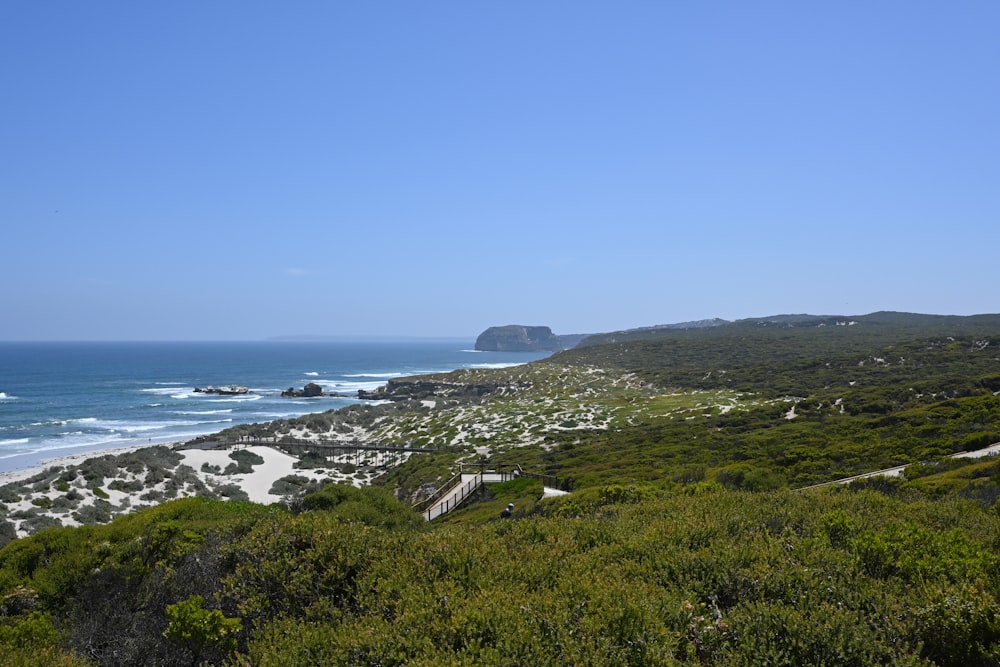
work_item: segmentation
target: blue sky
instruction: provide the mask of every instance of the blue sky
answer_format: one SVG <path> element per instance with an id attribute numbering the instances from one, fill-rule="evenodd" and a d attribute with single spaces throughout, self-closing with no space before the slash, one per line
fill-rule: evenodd
<path id="1" fill-rule="evenodd" d="M 996 270 L 1000 231 L 1000 4 L 994 2 L 420 2 L 52 2 L 0 3 L 0 340 L 237 340 L 294 334 L 473 337 L 488 326 L 513 323 L 550 326 L 557 333 L 596 332 L 713 317 L 733 319 L 782 313 L 859 314 L 882 310 L 951 314 L 998 312 Z"/>

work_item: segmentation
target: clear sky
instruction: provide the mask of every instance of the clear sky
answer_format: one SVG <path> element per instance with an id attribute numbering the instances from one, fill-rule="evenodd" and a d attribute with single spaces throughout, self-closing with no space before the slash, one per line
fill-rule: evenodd
<path id="1" fill-rule="evenodd" d="M 291 334 L 473 337 L 492 324 L 548 325 L 557 333 L 589 333 L 714 317 L 730 319 L 788 313 L 859 315 L 879 310 L 950 314 L 1000 312 L 1000 2 L 818 2 L 520 1 L 338 2 L 9 0 L 0 7 L 0 340 L 252 340 Z"/>

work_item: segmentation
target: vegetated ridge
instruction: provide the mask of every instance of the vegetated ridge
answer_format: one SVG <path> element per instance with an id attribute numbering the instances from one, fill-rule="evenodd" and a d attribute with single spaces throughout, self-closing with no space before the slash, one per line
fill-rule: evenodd
<path id="1" fill-rule="evenodd" d="M 44 530 L 0 549 L 0 651 L 16 664 L 379 664 L 794 665 L 809 664 L 1000 665 L 1000 464 L 994 458 L 953 460 L 953 452 L 980 450 L 1000 440 L 1000 316 L 950 317 L 876 312 L 858 317 L 785 316 L 741 321 L 698 329 L 664 329 L 562 351 L 540 362 L 493 371 L 469 370 L 410 379 L 386 386 L 385 401 L 265 424 L 235 427 L 219 435 L 307 442 L 339 437 L 432 448 L 382 472 L 375 487 L 326 486 L 269 507 L 199 498 L 177 500 L 96 526 Z M 416 501 L 452 475 L 457 463 L 487 459 L 554 476 L 570 495 L 541 501 L 541 483 L 526 477 L 488 489 L 478 501 L 429 526 L 397 500 Z M 794 489 L 892 465 L 907 465 L 903 475 L 808 492 Z M 515 521 L 496 518 L 508 501 L 517 506 Z"/>

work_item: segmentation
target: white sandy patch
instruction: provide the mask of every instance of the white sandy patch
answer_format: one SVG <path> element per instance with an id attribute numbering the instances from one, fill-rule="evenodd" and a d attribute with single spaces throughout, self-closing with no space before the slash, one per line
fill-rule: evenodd
<path id="1" fill-rule="evenodd" d="M 252 473 L 231 475 L 211 475 L 213 481 L 225 484 L 236 484 L 246 493 L 251 501 L 263 504 L 270 504 L 281 500 L 281 496 L 271 494 L 270 489 L 278 479 L 291 475 L 298 475 L 315 479 L 323 479 L 327 477 L 325 471 L 304 470 L 293 468 L 298 458 L 265 446 L 248 446 L 247 450 L 263 458 L 265 463 L 254 465 Z M 232 450 L 202 450 L 192 449 L 179 452 L 183 457 L 182 463 L 191 467 L 202 477 L 207 476 L 202 470 L 202 465 L 217 466 L 222 470 L 235 461 L 229 456 Z"/>

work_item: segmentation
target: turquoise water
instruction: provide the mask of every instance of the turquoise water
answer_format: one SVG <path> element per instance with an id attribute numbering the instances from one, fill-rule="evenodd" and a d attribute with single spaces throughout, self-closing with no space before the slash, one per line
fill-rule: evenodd
<path id="1" fill-rule="evenodd" d="M 544 358 L 548 353 L 498 353 L 473 351 L 473 341 L 335 343 L 325 342 L 199 343 L 0 343 L 0 471 L 15 470 L 39 464 L 43 459 L 103 449 L 183 440 L 243 423 L 262 422 L 332 409 L 355 403 L 358 389 L 374 389 L 394 377 L 477 367 L 502 367 Z M 340 396 L 296 400 L 279 396 L 288 387 L 300 388 L 311 381 Z M 195 393 L 193 389 L 213 385 L 242 385 L 252 389 L 247 395 L 221 396 Z"/>

